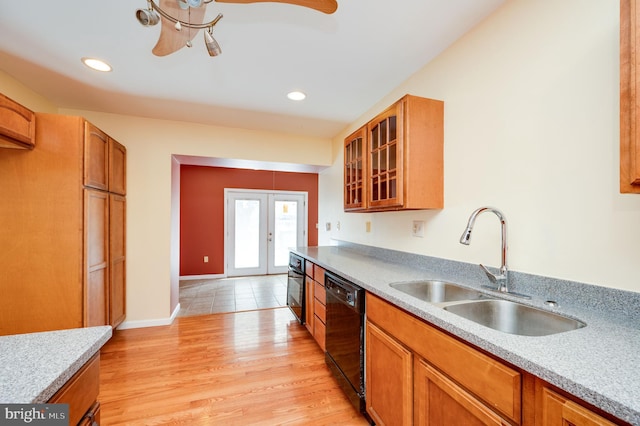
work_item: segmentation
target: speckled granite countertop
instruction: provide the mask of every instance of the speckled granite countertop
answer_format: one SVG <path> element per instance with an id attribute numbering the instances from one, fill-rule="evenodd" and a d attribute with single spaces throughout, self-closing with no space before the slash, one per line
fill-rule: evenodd
<path id="1" fill-rule="evenodd" d="M 554 280 L 549 278 L 511 272 L 512 291 L 532 295 L 532 300 L 511 299 L 550 311 L 543 303 L 548 300 L 555 300 L 559 305 L 553 311 L 582 320 L 588 325 L 584 328 L 553 335 L 536 337 L 511 335 L 482 326 L 390 287 L 389 283 L 425 279 L 441 279 L 477 289 L 488 281 L 477 265 L 364 246 L 299 247 L 292 251 L 439 327 L 501 358 L 634 425 L 640 425 L 640 293 L 624 291 L 597 286 Z"/>
<path id="2" fill-rule="evenodd" d="M 93 327 L 5 336 L 0 336 L 0 403 L 45 403 L 108 341 L 112 334 L 112 328 L 108 326 Z"/>

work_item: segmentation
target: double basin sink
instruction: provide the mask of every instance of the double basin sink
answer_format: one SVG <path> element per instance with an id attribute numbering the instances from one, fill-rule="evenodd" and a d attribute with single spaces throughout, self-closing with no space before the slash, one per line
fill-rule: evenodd
<path id="1" fill-rule="evenodd" d="M 447 311 L 487 327 L 507 333 L 525 336 L 544 336 L 574 330 L 587 326 L 583 322 L 552 312 L 540 309 L 509 300 L 499 299 L 478 291 L 447 282 L 434 280 L 391 283 L 391 287 L 424 301 L 431 303 L 442 308 Z"/>

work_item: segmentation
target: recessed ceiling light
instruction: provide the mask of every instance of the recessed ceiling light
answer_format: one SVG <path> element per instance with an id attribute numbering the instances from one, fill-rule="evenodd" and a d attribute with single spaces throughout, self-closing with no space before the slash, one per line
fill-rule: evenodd
<path id="1" fill-rule="evenodd" d="M 302 93 L 304 92 L 297 91 L 293 91 L 289 93 L 288 92 L 287 97 L 291 100 L 298 101 L 303 100 L 306 98 L 306 94 Z"/>
<path id="2" fill-rule="evenodd" d="M 103 61 L 98 59 L 92 58 L 83 57 L 81 60 L 84 64 L 90 68 L 95 70 L 104 72 L 108 72 L 112 70 L 112 67 L 108 64 Z"/>

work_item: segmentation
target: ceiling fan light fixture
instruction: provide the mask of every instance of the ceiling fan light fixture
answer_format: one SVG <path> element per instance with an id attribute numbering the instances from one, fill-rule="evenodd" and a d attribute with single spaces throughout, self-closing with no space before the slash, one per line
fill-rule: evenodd
<path id="1" fill-rule="evenodd" d="M 177 0 L 178 5 L 181 9 L 185 10 L 189 8 L 189 5 L 186 0 Z"/>
<path id="2" fill-rule="evenodd" d="M 147 9 L 138 9 L 136 12 L 136 17 L 139 23 L 144 26 L 153 26 L 157 24 L 160 20 L 159 15 L 151 8 Z"/>
<path id="3" fill-rule="evenodd" d="M 187 3 L 189 7 L 200 7 L 202 4 L 202 0 L 187 0 Z"/>
<path id="4" fill-rule="evenodd" d="M 205 43 L 209 56 L 215 57 L 221 54 L 222 52 L 220 47 L 216 40 L 213 38 L 212 31 L 212 27 L 210 27 L 204 31 L 204 35 Z"/>

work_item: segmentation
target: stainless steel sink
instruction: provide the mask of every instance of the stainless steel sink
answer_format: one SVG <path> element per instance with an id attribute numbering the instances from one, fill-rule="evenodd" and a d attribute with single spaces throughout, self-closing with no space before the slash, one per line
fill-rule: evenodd
<path id="1" fill-rule="evenodd" d="M 482 298 L 486 296 L 480 292 L 459 286 L 452 283 L 436 280 L 422 280 L 418 281 L 411 281 L 394 283 L 390 284 L 391 287 L 417 298 L 434 304 L 454 301 L 467 300 L 474 300 Z"/>
<path id="2" fill-rule="evenodd" d="M 564 332 L 581 328 L 586 326 L 584 322 L 522 304 L 506 300 L 478 300 L 444 306 L 445 310 L 468 319 L 484 326 L 507 333 L 526 336 L 542 336 Z"/>

